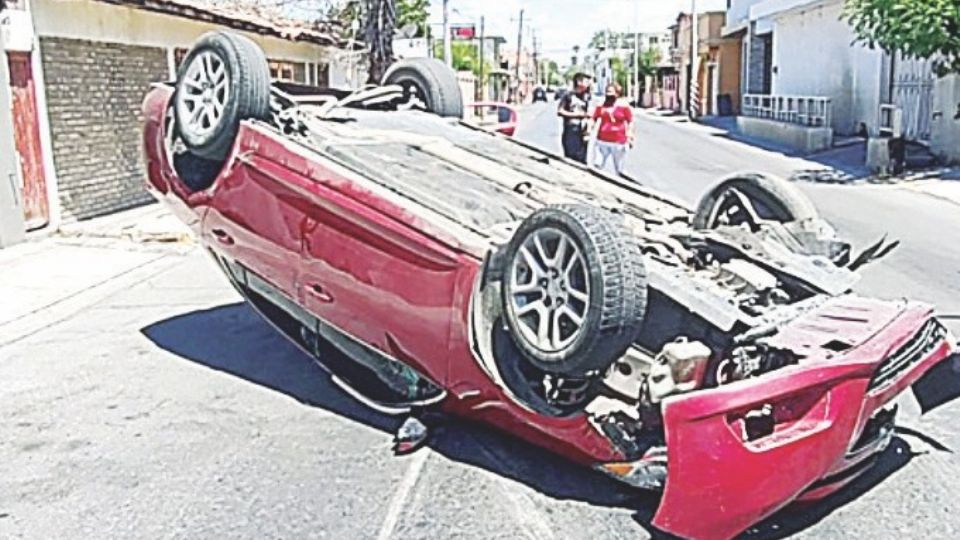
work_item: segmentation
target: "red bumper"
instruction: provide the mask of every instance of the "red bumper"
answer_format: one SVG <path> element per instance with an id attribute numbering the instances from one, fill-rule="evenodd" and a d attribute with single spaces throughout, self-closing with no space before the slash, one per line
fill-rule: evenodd
<path id="1" fill-rule="evenodd" d="M 652 524 L 679 536 L 700 539 L 728 539 L 792 502 L 813 487 L 823 496 L 822 479 L 842 476 L 884 446 L 878 445 L 852 451 L 872 415 L 954 351 L 948 333 L 933 317 L 930 307 L 910 305 L 865 342 L 833 358 L 823 358 L 705 392 L 682 396 L 666 401 L 663 412 L 668 452 L 668 474 L 662 502 Z M 747 442 L 743 432 L 746 412 L 771 404 L 776 425 L 772 434 Z"/>

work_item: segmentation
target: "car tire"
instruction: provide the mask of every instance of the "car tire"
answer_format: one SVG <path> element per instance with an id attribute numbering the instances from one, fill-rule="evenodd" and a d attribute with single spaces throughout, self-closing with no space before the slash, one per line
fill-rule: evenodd
<path id="1" fill-rule="evenodd" d="M 523 221 L 506 247 L 502 291 L 502 307 L 505 320 L 515 343 L 525 359 L 541 371 L 571 377 L 585 377 L 604 370 L 634 342 L 642 327 L 647 302 L 647 277 L 639 243 L 621 218 L 605 210 L 585 205 L 556 205 L 541 209 Z"/>
<path id="2" fill-rule="evenodd" d="M 212 32 L 204 35 L 196 42 L 181 64 L 173 100 L 176 128 L 189 152 L 206 159 L 222 161 L 227 157 L 236 137 L 241 121 L 247 119 L 270 120 L 270 78 L 268 64 L 263 52 L 254 42 L 243 36 L 228 32 Z"/>
<path id="3" fill-rule="evenodd" d="M 462 118 L 464 110 L 463 97 L 454 71 L 440 60 L 429 58 L 403 59 L 391 65 L 385 74 L 382 81 L 384 85 L 397 85 L 403 87 L 408 100 L 419 97 L 428 111 L 443 117 Z"/>
<path id="4" fill-rule="evenodd" d="M 721 224 L 721 217 L 728 208 L 728 194 L 738 193 L 750 202 L 759 217 L 784 223 L 819 218 L 816 208 L 806 195 L 790 183 L 778 177 L 755 173 L 749 173 L 726 178 L 715 185 L 701 198 L 693 219 L 694 228 L 702 230 L 713 229 Z"/>

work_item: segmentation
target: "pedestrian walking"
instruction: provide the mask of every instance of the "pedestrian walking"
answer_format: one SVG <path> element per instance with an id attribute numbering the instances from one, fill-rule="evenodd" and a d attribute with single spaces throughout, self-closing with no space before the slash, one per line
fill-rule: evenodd
<path id="1" fill-rule="evenodd" d="M 600 169 L 604 169 L 611 158 L 617 175 L 624 175 L 624 163 L 628 147 L 632 147 L 634 142 L 633 123 L 633 112 L 629 105 L 621 100 L 622 89 L 619 84 L 612 83 L 606 87 L 604 104 L 594 110 L 593 119 L 598 125 L 597 130 L 596 155 L 595 166 Z"/>
<path id="2" fill-rule="evenodd" d="M 567 158 L 586 164 L 587 158 L 587 139 L 590 133 L 591 118 L 589 114 L 589 102 L 592 79 L 588 74 L 578 73 L 573 78 L 573 91 L 566 93 L 560 101 L 558 108 L 558 115 L 563 119 L 562 142 L 564 154 Z"/>

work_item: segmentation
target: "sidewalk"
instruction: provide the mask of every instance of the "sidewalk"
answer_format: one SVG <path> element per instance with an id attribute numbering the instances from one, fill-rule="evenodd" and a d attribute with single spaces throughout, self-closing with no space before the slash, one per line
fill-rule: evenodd
<path id="1" fill-rule="evenodd" d="M 155 204 L 64 226 L 58 233 L 38 238 L 0 250 L 0 341 L 1 347 L 75 314 L 104 297 L 155 274 L 193 249 L 188 230 L 160 205 Z"/>
<path id="2" fill-rule="evenodd" d="M 106 238 L 125 239 L 137 242 L 169 242 L 192 243 L 193 239 L 188 227 L 181 222 L 159 203 L 153 203 L 144 206 L 62 226 L 58 234 L 65 237 Z"/>
<path id="3" fill-rule="evenodd" d="M 955 204 L 960 206 L 960 169 L 954 169 L 953 171 L 939 178 L 919 180 L 911 182 L 907 182 L 899 185 L 901 188 L 926 194 Z"/>

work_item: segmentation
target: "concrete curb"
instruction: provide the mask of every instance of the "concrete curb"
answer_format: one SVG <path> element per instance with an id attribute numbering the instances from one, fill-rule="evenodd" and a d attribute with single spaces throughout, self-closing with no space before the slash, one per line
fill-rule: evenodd
<path id="1" fill-rule="evenodd" d="M 919 180 L 907 183 L 897 185 L 898 188 L 925 194 L 956 205 L 960 205 L 960 181 L 941 180 L 937 179 Z"/>
<path id="2" fill-rule="evenodd" d="M 151 204 L 84 221 L 63 225 L 58 232 L 58 236 L 70 238 L 106 238 L 127 240 L 138 243 L 181 243 L 190 244 L 194 243 L 191 231 L 171 214 L 161 204 Z"/>

